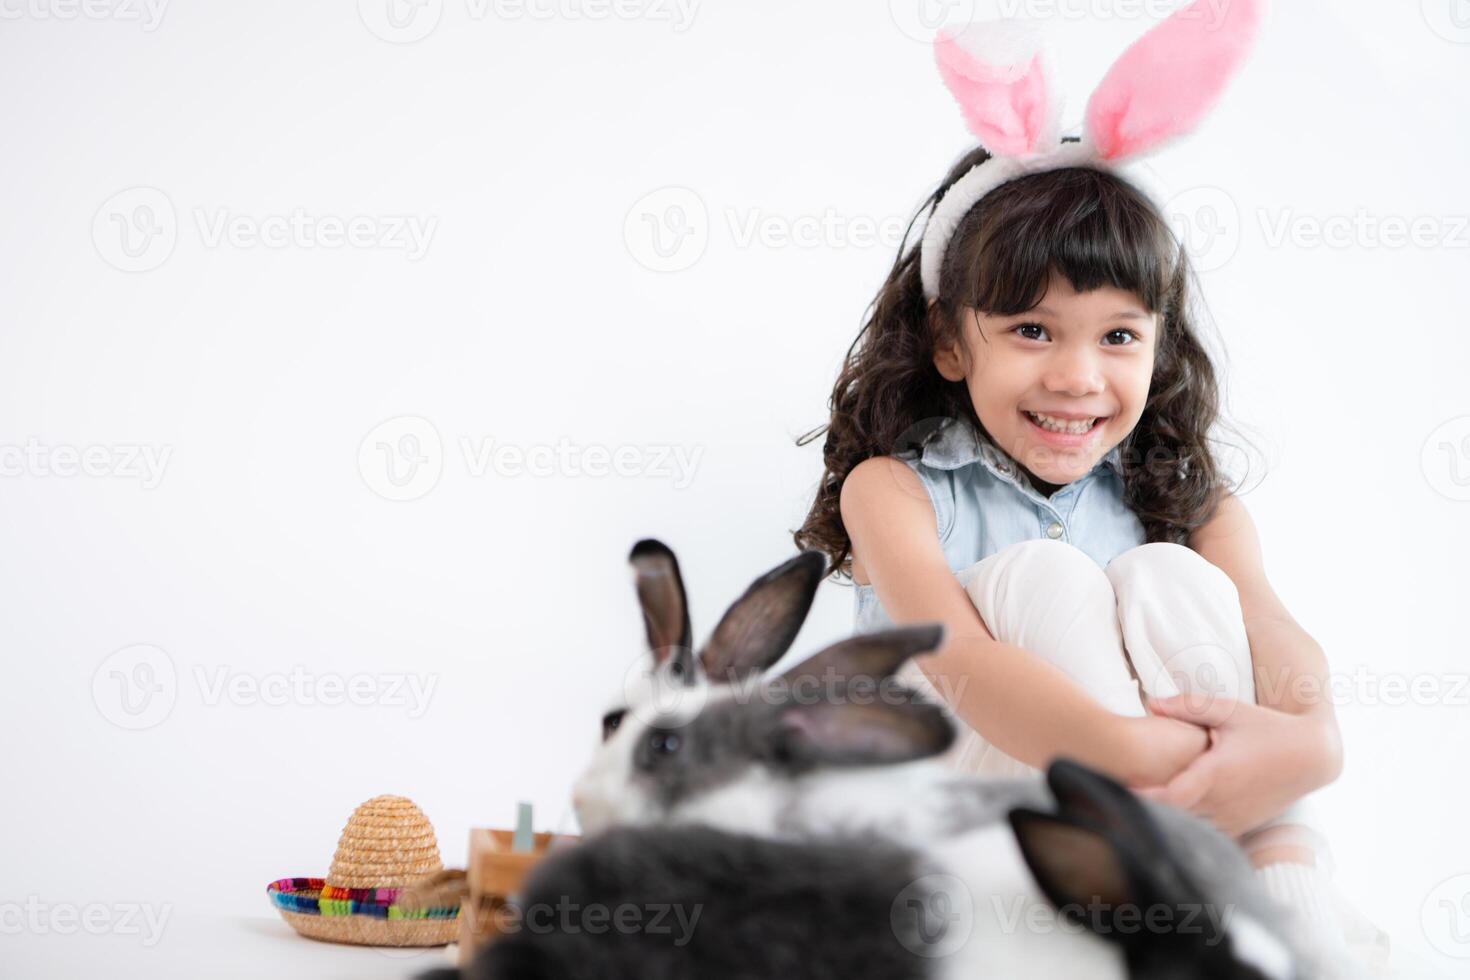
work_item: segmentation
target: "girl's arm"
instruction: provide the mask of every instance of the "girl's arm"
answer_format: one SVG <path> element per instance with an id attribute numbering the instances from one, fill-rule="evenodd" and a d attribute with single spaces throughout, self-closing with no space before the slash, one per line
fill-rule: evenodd
<path id="1" fill-rule="evenodd" d="M 1334 709 L 1328 696 L 1329 669 L 1321 647 L 1292 617 L 1266 579 L 1258 533 L 1243 504 L 1232 494 L 1225 494 L 1210 519 L 1190 535 L 1189 546 L 1228 575 L 1237 588 L 1252 659 L 1257 702 L 1311 722 L 1303 731 L 1309 736 L 1300 740 L 1299 762 L 1314 788 L 1331 783 L 1342 769 L 1342 745 Z"/>
<path id="2" fill-rule="evenodd" d="M 839 507 L 855 555 L 890 618 L 897 624 L 940 620 L 946 627 L 946 643 L 938 652 L 915 661 L 951 703 L 958 716 L 1003 752 L 1040 769 L 1062 754 L 1103 770 L 1132 785 L 1152 785 L 1168 781 L 1207 748 L 1208 733 L 1198 726 L 1161 717 L 1126 718 L 1106 709 L 1058 667 L 1016 646 L 996 641 L 947 564 L 940 547 L 933 508 L 917 476 L 903 462 L 884 456 L 861 462 L 844 480 Z"/>

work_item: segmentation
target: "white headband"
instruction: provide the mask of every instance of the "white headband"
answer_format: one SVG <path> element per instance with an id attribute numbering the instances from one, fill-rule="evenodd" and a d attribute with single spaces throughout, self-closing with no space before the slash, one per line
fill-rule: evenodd
<path id="1" fill-rule="evenodd" d="M 1003 20 L 974 23 L 958 29 L 944 28 L 935 36 L 934 49 L 941 77 L 958 102 L 967 125 L 991 157 L 963 174 L 939 199 L 926 223 L 920 249 L 920 274 L 926 299 L 938 297 L 941 266 L 953 232 L 975 204 L 993 188 L 1026 174 L 1071 167 L 1089 167 L 1112 170 L 1193 129 L 1217 99 L 1251 47 L 1263 16 L 1264 0 L 1232 0 L 1221 8 L 1217 0 L 1195 0 L 1150 29 L 1117 59 L 1089 98 L 1080 142 L 1059 143 L 1058 123 L 1062 102 L 1052 78 L 1051 57 L 1041 32 L 1024 22 Z"/>

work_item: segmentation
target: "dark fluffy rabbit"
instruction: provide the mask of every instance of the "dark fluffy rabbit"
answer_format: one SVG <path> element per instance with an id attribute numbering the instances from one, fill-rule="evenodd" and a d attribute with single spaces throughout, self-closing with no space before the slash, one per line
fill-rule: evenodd
<path id="1" fill-rule="evenodd" d="M 1161 840 L 1159 830 L 1126 790 L 1099 773 L 1063 760 L 1048 771 L 1059 805 L 1055 813 L 1014 808 L 988 841 L 985 877 L 975 878 L 976 863 L 960 850 L 939 853 L 875 836 L 789 842 L 695 825 L 613 828 L 547 858 L 530 876 L 504 934 L 482 950 L 467 970 L 424 974 L 420 980 L 647 980 L 747 978 L 912 978 L 926 980 L 1031 977 L 1248 980 L 1304 978 L 1287 947 L 1240 909 L 1214 908 Z M 1059 913 L 1035 915 L 1045 901 L 1086 919 L 1086 928 L 1068 928 Z"/>

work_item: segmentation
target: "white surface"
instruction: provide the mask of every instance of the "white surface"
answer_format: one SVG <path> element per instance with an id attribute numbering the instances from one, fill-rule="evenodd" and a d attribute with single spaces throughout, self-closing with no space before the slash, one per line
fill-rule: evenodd
<path id="1" fill-rule="evenodd" d="M 421 971 L 450 964 L 446 948 L 377 948 L 319 942 L 300 937 L 278 917 L 181 914 L 167 918 L 159 942 L 148 944 L 146 935 L 88 934 L 83 930 L 72 936 L 29 934 L 5 946 L 4 975 L 8 977 L 105 977 L 109 980 L 256 980 L 268 977 L 277 980 L 407 980 Z"/>
<path id="2" fill-rule="evenodd" d="M 682 556 L 700 634 L 753 576 L 786 556 L 820 469 L 820 444 L 795 449 L 792 437 L 821 422 L 835 372 L 895 251 L 868 238 L 903 221 L 968 141 L 906 4 L 705 3 L 690 22 L 497 15 L 493 6 L 446 0 L 436 29 L 414 44 L 381 41 L 352 2 L 176 0 L 152 30 L 119 19 L 62 18 L 42 0 L 0 23 L 0 146 L 0 445 L 168 449 L 162 480 L 21 473 L 0 479 L 0 800 L 0 904 L 170 902 L 185 913 L 264 914 L 269 880 L 325 873 L 340 828 L 357 802 L 388 791 L 414 797 L 437 825 L 447 864 L 462 863 L 468 827 L 512 820 L 516 799 L 533 799 L 542 828 L 555 826 L 596 730 L 597 711 L 635 653 L 638 623 L 623 559 L 636 537 L 663 536 Z M 1156 176 L 1184 196 L 1207 302 L 1229 356 L 1227 409 L 1263 451 L 1247 481 L 1273 584 L 1341 673 L 1426 679 L 1441 692 L 1464 675 L 1470 504 L 1454 495 L 1470 453 L 1453 421 L 1470 415 L 1465 244 L 1386 246 L 1357 231 L 1340 247 L 1289 234 L 1354 217 L 1430 217 L 1445 234 L 1468 211 L 1470 55 L 1447 0 L 1383 3 L 1277 2 L 1259 52 L 1194 140 L 1159 155 Z M 1466 707 L 1354 697 L 1340 705 L 1348 769 L 1324 795 L 1345 889 L 1396 938 L 1463 972 L 1470 950 Z M 180 926 L 152 959 L 100 938 L 0 933 L 0 973 L 18 948 L 28 977 L 67 976 L 68 949 L 94 948 L 122 970 L 210 955 L 250 970 L 254 956 L 319 964 L 337 956 L 228 921 L 218 928 Z M 210 243 L 216 220 L 292 215 L 409 217 L 436 221 L 427 251 Z M 1147 27 L 1149 4 L 1049 3 L 1072 113 L 1125 43 Z M 565 437 L 575 448 L 641 446 L 646 470 L 634 476 L 472 474 L 459 440 L 553 447 Z M 443 440 L 439 483 L 414 501 L 390 501 L 384 469 L 359 468 L 359 446 L 385 419 L 425 417 Z M 140 186 L 164 193 L 177 216 L 172 254 L 150 271 L 120 272 L 118 255 L 115 194 Z M 164 652 L 177 686 L 149 703 L 153 726 L 131 731 L 114 670 L 133 683 L 140 643 Z M 796 647 L 807 651 L 849 629 L 852 593 L 829 583 Z M 667 271 L 646 229 L 673 227 L 673 203 L 709 220 Z M 298 667 L 314 681 L 367 677 L 373 704 L 330 703 L 289 681 Z M 650 471 L 656 447 L 699 453 L 687 486 Z M 434 682 L 425 705 L 389 690 L 407 674 Z M 1436 430 L 1459 456 L 1423 454 Z"/>

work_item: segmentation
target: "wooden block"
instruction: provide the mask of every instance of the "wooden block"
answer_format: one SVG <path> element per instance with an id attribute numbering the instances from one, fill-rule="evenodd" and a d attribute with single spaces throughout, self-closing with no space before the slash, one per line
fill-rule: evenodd
<path id="1" fill-rule="evenodd" d="M 462 967 L 468 965 L 479 948 L 494 939 L 510 918 L 505 906 L 509 898 L 517 893 L 526 874 L 545 854 L 554 835 L 546 831 L 534 834 L 534 851 L 518 853 L 511 851 L 513 830 L 474 828 L 470 834 L 467 880 L 469 897 L 460 914 L 459 962 Z M 558 844 L 575 841 L 576 837 L 564 836 L 558 839 Z"/>

